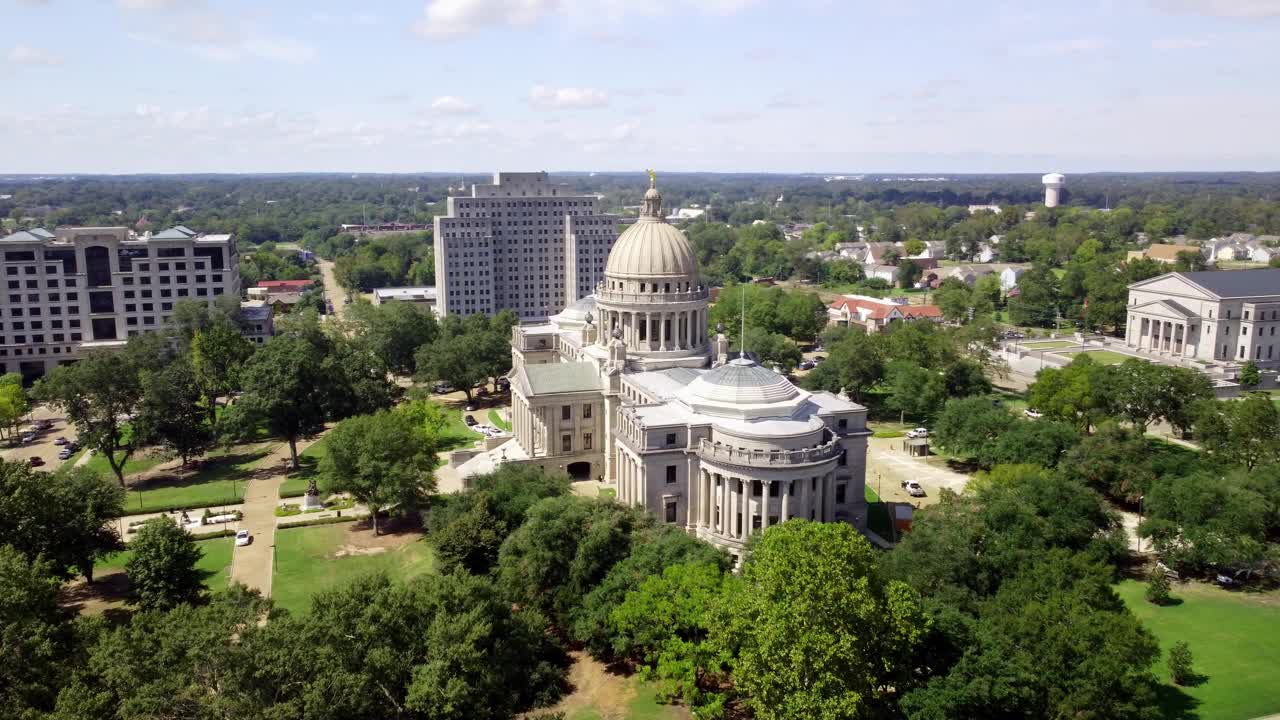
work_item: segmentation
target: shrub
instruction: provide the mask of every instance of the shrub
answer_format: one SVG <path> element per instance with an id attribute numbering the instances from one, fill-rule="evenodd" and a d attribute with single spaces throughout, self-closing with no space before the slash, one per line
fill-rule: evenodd
<path id="1" fill-rule="evenodd" d="M 1164 572 L 1158 567 L 1154 567 L 1151 571 L 1148 577 L 1148 582 L 1145 593 L 1146 599 L 1150 602 L 1157 605 L 1166 605 L 1170 600 L 1170 583 L 1168 578 Z"/>
<path id="2" fill-rule="evenodd" d="M 1179 641 L 1169 650 L 1168 664 L 1173 682 L 1178 685 L 1185 685 L 1191 683 L 1195 677 L 1193 666 L 1193 657 L 1188 645 L 1185 641 Z"/>

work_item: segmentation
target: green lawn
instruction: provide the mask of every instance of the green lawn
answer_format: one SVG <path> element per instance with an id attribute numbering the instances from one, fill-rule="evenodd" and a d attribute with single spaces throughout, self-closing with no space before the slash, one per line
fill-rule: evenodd
<path id="1" fill-rule="evenodd" d="M 603 498 L 612 499 L 616 498 L 616 488 L 609 488 L 598 488 L 598 497 Z"/>
<path id="2" fill-rule="evenodd" d="M 277 530 L 275 542 L 276 552 L 272 588 L 272 595 L 276 605 L 297 614 L 309 611 L 310 599 L 315 593 L 338 586 L 360 575 L 382 571 L 394 578 L 407 579 L 433 572 L 435 565 L 434 553 L 425 540 L 419 537 L 406 544 L 374 554 L 346 554 L 354 522 Z"/>
<path id="3" fill-rule="evenodd" d="M 1183 692 L 1199 704 L 1191 712 L 1202 720 L 1245 720 L 1280 712 L 1280 618 L 1280 593 L 1257 594 L 1226 591 L 1204 584 L 1174 585 L 1173 596 L 1177 604 L 1159 607 L 1146 602 L 1143 596 L 1145 584 L 1131 580 L 1120 583 L 1116 589 L 1126 604 L 1156 637 L 1165 652 L 1178 640 L 1187 642 L 1193 654 L 1195 671 L 1205 677 L 1204 683 L 1178 691 L 1174 689 L 1165 696 L 1167 709 L 1173 710 Z M 1156 670 L 1158 676 L 1168 682 L 1167 656 L 1162 655 Z"/>
<path id="4" fill-rule="evenodd" d="M 217 450 L 208 454 L 201 469 L 190 477 L 182 480 L 149 482 L 146 486 L 127 492 L 125 512 L 135 513 L 174 508 L 190 508 L 209 507 L 239 502 L 243 498 L 245 482 L 249 475 L 271 451 L 271 445 L 253 449 L 241 447 L 232 448 L 230 452 Z"/>
<path id="5" fill-rule="evenodd" d="M 656 700 L 656 686 L 642 681 L 637 677 L 631 677 L 626 681 L 635 692 L 626 704 L 624 717 L 628 720 L 671 720 L 675 718 L 690 718 L 688 711 L 678 706 L 663 705 Z M 571 711 L 565 715 L 566 720 L 606 720 L 606 716 L 599 709 L 591 707 Z"/>
<path id="6" fill-rule="evenodd" d="M 1136 357 L 1108 350 L 1091 350 L 1080 353 L 1076 353 L 1070 354 L 1073 356 L 1077 354 L 1088 355 L 1097 363 L 1103 365 L 1117 364 L 1129 359 Z"/>
<path id="7" fill-rule="evenodd" d="M 868 504 L 868 527 L 882 538 L 890 542 L 894 541 L 893 519 L 890 515 L 888 504 L 882 502 L 874 490 L 869 486 L 865 486 L 864 495 L 865 499 Z"/>
<path id="8" fill-rule="evenodd" d="M 211 590 L 225 589 L 228 583 L 234 539 L 229 536 L 195 541 L 197 546 L 204 552 L 196 567 L 206 573 L 205 585 Z M 109 572 L 122 571 L 132 554 L 131 550 L 125 550 L 98 560 L 95 564 L 94 575 L 101 575 Z"/>
<path id="9" fill-rule="evenodd" d="M 512 428 L 511 423 L 503 419 L 496 409 L 490 409 L 488 412 L 488 417 L 489 423 L 505 431 L 510 432 Z"/>
<path id="10" fill-rule="evenodd" d="M 445 413 L 447 420 L 440 434 L 440 439 L 444 449 L 449 449 L 470 446 L 483 437 L 468 427 L 463 420 L 464 411 L 456 407 L 440 405 Z"/>
<path id="11" fill-rule="evenodd" d="M 161 455 L 158 450 L 148 448 L 136 451 L 129 458 L 124 467 L 124 473 L 126 477 L 151 469 L 172 458 Z M 85 466 L 103 476 L 114 478 L 114 474 L 105 456 L 99 452 L 95 452 L 87 462 Z"/>

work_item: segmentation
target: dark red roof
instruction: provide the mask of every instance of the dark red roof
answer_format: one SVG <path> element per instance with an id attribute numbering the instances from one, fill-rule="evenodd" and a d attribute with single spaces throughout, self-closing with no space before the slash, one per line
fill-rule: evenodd
<path id="1" fill-rule="evenodd" d="M 260 281 L 255 287 L 268 289 L 275 288 L 300 288 L 307 287 L 313 284 L 313 280 L 268 280 L 266 281 Z"/>

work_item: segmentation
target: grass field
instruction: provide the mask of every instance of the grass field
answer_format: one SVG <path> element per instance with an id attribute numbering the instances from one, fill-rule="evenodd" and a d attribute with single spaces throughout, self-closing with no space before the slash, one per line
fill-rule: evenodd
<path id="1" fill-rule="evenodd" d="M 135 451 L 124 465 L 124 473 L 126 477 L 146 471 L 172 458 L 161 455 L 157 450 L 148 448 Z M 85 463 L 86 467 L 105 477 L 110 477 L 114 478 L 114 474 L 105 456 L 101 453 L 96 453 Z"/>
<path id="2" fill-rule="evenodd" d="M 1194 670 L 1205 678 L 1201 684 L 1165 694 L 1170 718 L 1184 692 L 1196 705 L 1190 712 L 1202 720 L 1245 720 L 1280 712 L 1280 593 L 1259 594 L 1230 592 L 1208 585 L 1196 584 L 1174 587 L 1173 594 L 1176 604 L 1160 607 L 1147 603 L 1142 595 L 1146 584 L 1135 581 L 1123 581 L 1116 589 L 1131 610 L 1156 637 L 1165 654 L 1175 641 L 1187 641 L 1194 658 Z M 1162 655 L 1156 670 L 1158 677 L 1168 682 L 1167 655 Z"/>
<path id="3" fill-rule="evenodd" d="M 228 537 L 216 538 L 196 541 L 196 545 L 204 552 L 196 567 L 206 573 L 205 585 L 211 590 L 225 589 L 228 583 L 234 538 Z M 132 551 L 126 550 L 101 559 L 94 566 L 95 575 L 124 570 L 126 564 L 132 555 Z"/>
<path id="4" fill-rule="evenodd" d="M 1108 350 L 1091 350 L 1079 353 L 1072 353 L 1071 356 L 1078 355 L 1088 355 L 1097 363 L 1103 365 L 1117 364 L 1132 358 L 1138 359 L 1132 356 Z"/>
<path id="5" fill-rule="evenodd" d="M 272 446 L 253 448 L 234 448 L 229 452 L 220 450 L 209 453 L 201 469 L 191 477 L 179 480 L 151 482 L 127 493 L 125 510 L 130 513 L 143 512 L 172 508 L 189 508 L 208 507 L 239 502 L 243 497 L 247 476 L 271 452 Z"/>
<path id="6" fill-rule="evenodd" d="M 864 496 L 868 506 L 868 527 L 882 538 L 890 542 L 894 541 L 893 521 L 889 512 L 888 505 L 882 502 L 874 490 L 869 486 L 865 486 Z"/>
<path id="7" fill-rule="evenodd" d="M 488 412 L 488 419 L 489 423 L 507 432 L 511 431 L 511 423 L 503 419 L 496 409 L 490 409 Z"/>
<path id="8" fill-rule="evenodd" d="M 406 579 L 433 572 L 435 564 L 433 551 L 423 538 L 415 536 L 410 542 L 384 549 L 364 547 L 353 541 L 355 523 L 337 524 L 278 530 L 276 534 L 276 554 L 272 585 L 272 595 L 276 605 L 297 614 L 309 611 L 310 599 L 315 593 L 336 587 L 360 575 L 383 571 L 393 578 Z M 368 540 L 369 532 L 363 531 L 361 540 Z"/>

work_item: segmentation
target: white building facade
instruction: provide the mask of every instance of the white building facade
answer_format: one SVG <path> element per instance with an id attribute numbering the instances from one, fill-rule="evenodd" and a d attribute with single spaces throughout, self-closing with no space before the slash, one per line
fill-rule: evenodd
<path id="1" fill-rule="evenodd" d="M 1240 364 L 1252 360 L 1261 368 L 1279 368 L 1280 362 L 1280 268 L 1232 271 L 1174 272 L 1129 285 L 1125 344 L 1130 348 L 1159 355 L 1192 359 L 1219 365 Z"/>
<path id="2" fill-rule="evenodd" d="M 470 195 L 448 197 L 446 215 L 434 219 L 434 252 L 439 314 L 493 314 L 509 308 L 524 321 L 544 320 L 590 292 L 602 277 L 605 261 L 616 237 L 616 216 L 600 214 L 599 196 L 571 194 L 566 185 L 552 183 L 546 172 L 522 173 L 496 172 L 493 184 L 472 186 Z"/>
<path id="3" fill-rule="evenodd" d="M 638 222 L 619 236 L 594 296 L 585 298 L 543 324 L 513 328 L 512 408 L 513 438 L 461 463 L 458 473 L 464 477 L 505 462 L 521 462 L 615 485 L 618 501 L 647 508 L 665 522 L 678 525 L 740 558 L 751 534 L 794 517 L 865 526 L 866 409 L 842 395 L 801 390 L 784 377 L 745 358 L 731 359 L 723 332 L 711 337 L 707 330 L 708 288 L 701 282 L 694 253 L 686 237 L 662 218 L 660 194 L 651 186 Z"/>
<path id="4" fill-rule="evenodd" d="M 158 330 L 170 323 L 173 307 L 183 299 L 212 303 L 221 295 L 240 296 L 240 282 L 234 241 L 230 235 L 204 235 L 181 226 L 139 237 L 123 227 L 58 228 L 54 234 L 42 229 L 20 231 L 0 239 L 0 262 L 8 291 L 0 295 L 0 372 L 20 372 L 27 381 L 40 377 L 57 365 L 76 360 L 87 350 L 121 347 L 131 335 Z"/>

